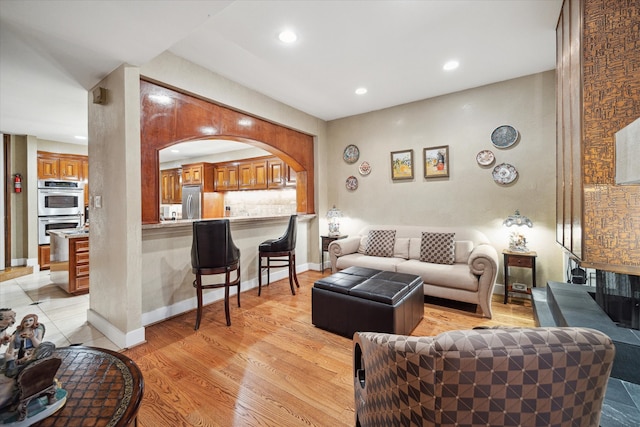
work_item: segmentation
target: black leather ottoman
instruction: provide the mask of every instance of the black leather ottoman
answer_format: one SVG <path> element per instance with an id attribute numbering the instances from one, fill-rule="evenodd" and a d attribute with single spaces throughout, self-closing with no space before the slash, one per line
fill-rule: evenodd
<path id="1" fill-rule="evenodd" d="M 317 327 L 351 338 L 356 331 L 368 331 L 409 335 L 424 316 L 424 301 L 423 282 L 420 276 L 356 267 L 351 267 L 316 281 L 312 290 L 312 323 Z"/>

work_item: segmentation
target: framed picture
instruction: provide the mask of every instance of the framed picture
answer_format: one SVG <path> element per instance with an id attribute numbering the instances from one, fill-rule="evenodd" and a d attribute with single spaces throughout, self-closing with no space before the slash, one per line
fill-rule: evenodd
<path id="1" fill-rule="evenodd" d="M 393 180 L 402 180 L 413 179 L 413 150 L 404 150 L 402 151 L 391 152 L 391 172 Z"/>
<path id="2" fill-rule="evenodd" d="M 427 178 L 449 177 L 449 146 L 440 146 L 434 147 L 424 148 L 424 177 Z"/>

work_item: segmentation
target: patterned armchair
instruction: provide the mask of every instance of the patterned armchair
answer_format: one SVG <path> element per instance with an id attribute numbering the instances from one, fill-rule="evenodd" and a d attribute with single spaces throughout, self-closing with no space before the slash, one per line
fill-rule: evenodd
<path id="1" fill-rule="evenodd" d="M 611 338 L 598 331 L 585 328 L 504 328 L 450 331 L 434 337 L 416 337 L 366 332 L 354 333 L 354 378 L 356 413 L 356 426 L 398 426 L 413 425 L 434 426 L 453 425 L 476 426 L 538 426 L 542 425 L 565 426 L 598 426 L 602 406 L 615 352 Z"/>

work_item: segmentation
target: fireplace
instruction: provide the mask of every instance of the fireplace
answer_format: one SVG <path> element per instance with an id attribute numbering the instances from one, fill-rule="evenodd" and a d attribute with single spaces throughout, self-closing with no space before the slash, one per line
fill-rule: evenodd
<path id="1" fill-rule="evenodd" d="M 622 327 L 640 330 L 640 276 L 621 274 L 600 270 L 596 270 L 596 291 L 592 295 L 598 304 L 617 325 Z"/>

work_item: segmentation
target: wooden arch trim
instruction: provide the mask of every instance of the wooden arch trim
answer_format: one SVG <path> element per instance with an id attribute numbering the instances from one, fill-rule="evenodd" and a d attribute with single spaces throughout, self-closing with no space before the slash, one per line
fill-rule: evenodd
<path id="1" fill-rule="evenodd" d="M 243 142 L 263 149 L 279 157 L 296 171 L 297 189 L 297 213 L 314 213 L 314 171 L 313 138 L 314 137 L 227 107 L 141 79 L 140 85 L 141 105 L 141 128 L 142 224 L 159 223 L 160 190 L 159 150 L 181 142 L 202 139 L 225 139 Z"/>

